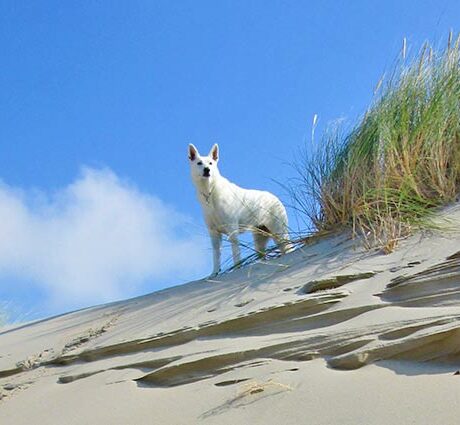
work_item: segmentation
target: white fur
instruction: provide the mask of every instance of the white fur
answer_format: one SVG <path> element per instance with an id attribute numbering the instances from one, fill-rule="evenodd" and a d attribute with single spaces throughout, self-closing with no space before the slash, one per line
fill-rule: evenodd
<path id="1" fill-rule="evenodd" d="M 220 270 L 222 234 L 226 234 L 231 242 L 234 265 L 238 265 L 241 261 L 238 234 L 250 230 L 254 235 L 255 248 L 262 256 L 269 238 L 273 238 L 282 252 L 286 253 L 288 240 L 288 227 L 286 210 L 280 200 L 271 193 L 264 191 L 243 189 L 220 175 L 217 165 L 219 158 L 219 149 L 217 143 L 213 146 L 208 156 L 201 156 L 195 146 L 190 143 L 189 151 L 192 179 L 194 183 L 211 239 L 213 250 L 213 271 L 211 276 L 218 274 Z"/>

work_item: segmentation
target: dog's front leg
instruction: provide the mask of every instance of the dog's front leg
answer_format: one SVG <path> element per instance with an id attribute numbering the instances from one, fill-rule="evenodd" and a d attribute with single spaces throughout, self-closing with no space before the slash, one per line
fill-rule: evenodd
<path id="1" fill-rule="evenodd" d="M 220 269 L 221 255 L 221 247 L 222 235 L 219 233 L 215 232 L 211 232 L 210 235 L 212 244 L 213 252 L 213 271 L 211 275 L 211 277 L 215 276 L 219 273 Z"/>

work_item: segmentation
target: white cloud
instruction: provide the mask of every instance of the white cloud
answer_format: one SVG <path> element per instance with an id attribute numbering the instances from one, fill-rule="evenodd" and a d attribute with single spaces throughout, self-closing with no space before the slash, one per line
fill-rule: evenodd
<path id="1" fill-rule="evenodd" d="M 80 177 L 69 186 L 51 195 L 35 191 L 22 191 L 0 183 L 0 280 L 4 283 L 6 276 L 29 281 L 45 290 L 50 302 L 63 308 L 108 301 L 132 295 L 148 281 L 166 279 L 173 281 L 170 277 L 177 274 L 179 279 L 203 272 L 208 254 L 206 239 L 196 234 L 187 234 L 188 219 L 154 196 L 141 192 L 132 185 L 123 181 L 109 170 L 99 170 L 84 168 Z"/>

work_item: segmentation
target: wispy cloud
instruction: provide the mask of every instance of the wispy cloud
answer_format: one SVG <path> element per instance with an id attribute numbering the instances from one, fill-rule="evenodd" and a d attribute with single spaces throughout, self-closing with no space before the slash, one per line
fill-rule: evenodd
<path id="1" fill-rule="evenodd" d="M 45 292 L 49 303 L 66 308 L 108 301 L 135 294 L 146 282 L 168 280 L 177 273 L 182 278 L 188 275 L 194 276 L 203 271 L 208 254 L 206 239 L 196 234 L 187 233 L 189 220 L 156 197 L 142 192 L 132 185 L 122 180 L 111 171 L 84 168 L 78 179 L 70 185 L 52 194 L 34 191 L 24 191 L 0 183 L 0 282 L 8 282 L 5 276 L 26 281 Z"/>

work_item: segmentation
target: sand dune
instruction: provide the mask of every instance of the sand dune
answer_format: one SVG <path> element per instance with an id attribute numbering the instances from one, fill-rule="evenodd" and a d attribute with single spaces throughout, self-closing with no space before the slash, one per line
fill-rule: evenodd
<path id="1" fill-rule="evenodd" d="M 201 280 L 134 299 L 91 308 L 28 324 L 0 330 L 0 423 L 29 424 L 301 424 L 458 424 L 460 414 L 460 333 L 460 232 L 460 204 L 442 212 L 450 220 L 447 230 L 420 233 L 402 242 L 397 251 L 389 255 L 363 250 L 359 242 L 344 234 L 329 237 L 304 247 L 284 257 L 258 263 L 221 276 L 212 281 Z"/>

